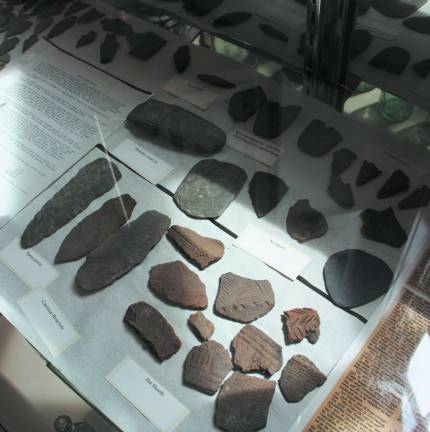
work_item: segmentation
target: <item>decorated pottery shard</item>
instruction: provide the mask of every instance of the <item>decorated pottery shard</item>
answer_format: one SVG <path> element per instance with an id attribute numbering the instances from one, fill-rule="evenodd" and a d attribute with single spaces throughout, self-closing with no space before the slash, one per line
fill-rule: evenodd
<path id="1" fill-rule="evenodd" d="M 45 238 L 50 236 L 73 219 L 76 216 L 88 207 L 91 202 L 105 193 L 110 190 L 121 177 L 121 173 L 115 164 L 111 164 L 104 158 L 100 158 L 82 167 L 75 176 L 43 206 L 26 228 L 21 239 L 21 246 L 26 249 L 34 246 Z"/>
<path id="2" fill-rule="evenodd" d="M 260 30 L 268 36 L 274 39 L 278 40 L 282 42 L 288 42 L 288 36 L 284 33 L 272 26 L 268 24 L 261 23 L 259 26 Z"/>
<path id="3" fill-rule="evenodd" d="M 150 305 L 144 302 L 138 302 L 129 307 L 124 318 L 125 322 L 132 327 L 135 331 L 144 341 L 161 362 L 173 356 L 181 348 L 181 342 L 172 327 L 160 312 Z"/>
<path id="4" fill-rule="evenodd" d="M 19 42 L 19 38 L 17 37 L 12 37 L 14 38 L 5 39 L 0 45 L 0 56 L 3 56 L 13 50 Z"/>
<path id="5" fill-rule="evenodd" d="M 59 263 L 77 260 L 87 255 L 101 244 L 104 240 L 108 238 L 120 228 L 125 223 L 129 220 L 137 202 L 128 194 L 107 201 L 100 209 L 90 214 L 71 230 L 63 242 L 55 258 L 55 263 Z"/>
<path id="6" fill-rule="evenodd" d="M 227 162 L 223 162 L 213 159 L 206 159 L 197 163 L 186 176 L 176 191 L 174 199 L 179 208 L 189 216 L 201 219 L 215 219 L 220 217 L 239 193 L 247 179 L 247 175 L 243 169 Z"/>
<path id="7" fill-rule="evenodd" d="M 215 75 L 205 74 L 200 74 L 196 77 L 200 80 L 205 83 L 213 86 L 227 89 L 231 89 L 236 88 L 236 84 L 230 82 L 222 78 Z"/>
<path id="8" fill-rule="evenodd" d="M 373 40 L 371 33 L 366 30 L 362 29 L 358 29 L 354 31 L 351 47 L 351 58 L 353 59 L 357 57 L 365 51 L 371 44 Z"/>
<path id="9" fill-rule="evenodd" d="M 320 335 L 320 319 L 317 311 L 309 308 L 296 309 L 288 310 L 283 313 L 282 319 L 284 327 L 284 332 L 286 344 L 294 344 L 299 343 L 306 338 L 311 344 L 315 344 L 318 340 Z"/>
<path id="10" fill-rule="evenodd" d="M 173 225 L 168 231 L 167 235 L 188 258 L 202 270 L 206 268 L 211 264 L 222 258 L 224 254 L 224 246 L 222 242 L 218 240 L 202 236 L 189 228 Z"/>
<path id="11" fill-rule="evenodd" d="M 54 18 L 52 17 L 48 17 L 41 21 L 36 24 L 33 30 L 33 34 L 36 35 L 38 35 L 43 32 L 51 26 L 54 22 Z"/>
<path id="12" fill-rule="evenodd" d="M 227 375 L 232 370 L 232 365 L 229 353 L 222 345 L 215 341 L 208 341 L 192 348 L 185 360 L 183 373 L 184 383 L 204 393 L 211 395 L 216 393 Z"/>
<path id="13" fill-rule="evenodd" d="M 404 172 L 400 170 L 396 170 L 381 188 L 377 194 L 377 199 L 387 199 L 409 190 L 410 182 L 409 178 Z"/>
<path id="14" fill-rule="evenodd" d="M 380 13 L 388 17 L 393 18 L 401 19 L 406 18 L 414 13 L 425 4 L 426 4 L 427 0 L 414 0 L 410 1 L 396 0 L 375 0 L 371 6 Z"/>
<path id="15" fill-rule="evenodd" d="M 327 190 L 328 195 L 341 207 L 345 209 L 351 209 L 354 205 L 354 199 L 352 189 L 350 184 L 344 183 L 340 177 L 336 176 L 332 176 L 330 182 L 329 186 Z"/>
<path id="16" fill-rule="evenodd" d="M 191 327 L 193 331 L 200 340 L 204 341 L 208 341 L 212 336 L 214 332 L 215 328 L 214 324 L 204 316 L 205 315 L 199 311 L 189 316 L 188 321 L 189 326 Z"/>
<path id="17" fill-rule="evenodd" d="M 427 206 L 430 201 L 430 189 L 425 184 L 415 190 L 412 194 L 402 200 L 399 204 L 399 208 L 403 210 L 414 209 Z"/>
<path id="18" fill-rule="evenodd" d="M 156 295 L 167 302 L 187 308 L 194 309 L 205 309 L 208 305 L 208 301 L 205 286 L 202 282 L 197 274 L 188 269 L 188 267 L 180 261 L 177 261 L 153 266 L 150 271 L 149 286 Z"/>
<path id="19" fill-rule="evenodd" d="M 58 36 L 62 34 L 74 26 L 77 20 L 77 17 L 73 16 L 72 16 L 65 18 L 52 27 L 47 36 L 48 40 Z"/>
<path id="20" fill-rule="evenodd" d="M 108 34 L 103 41 L 100 46 L 100 63 L 103 64 L 111 63 L 119 47 L 119 44 L 116 39 L 116 35 L 114 34 Z"/>
<path id="21" fill-rule="evenodd" d="M 229 104 L 229 113 L 235 120 L 240 121 L 246 121 L 253 115 L 257 112 L 267 99 L 266 95 L 263 89 L 259 86 L 237 92 L 231 97 Z"/>
<path id="22" fill-rule="evenodd" d="M 130 49 L 129 54 L 141 60 L 145 61 L 151 58 L 157 53 L 166 45 L 167 41 L 155 33 L 151 32 L 146 32 L 144 33 L 131 33 L 127 35 L 127 41 L 129 45 Z"/>
<path id="23" fill-rule="evenodd" d="M 294 355 L 287 363 L 282 372 L 281 377 L 278 382 L 282 393 L 288 403 L 295 403 L 301 401 L 307 394 L 320 387 L 325 383 L 326 377 L 310 359 L 302 355 Z"/>
<path id="24" fill-rule="evenodd" d="M 382 174 L 382 171 L 377 168 L 373 163 L 369 162 L 366 160 L 364 160 L 357 178 L 356 185 L 358 186 L 362 186 L 370 182 L 378 177 Z"/>
<path id="25" fill-rule="evenodd" d="M 218 7 L 222 4 L 223 0 L 183 0 L 184 8 L 190 13 L 199 16 L 204 16 Z"/>
<path id="26" fill-rule="evenodd" d="M 176 69 L 178 73 L 183 73 L 188 67 L 190 63 L 191 59 L 189 46 L 185 45 L 180 47 L 175 51 L 173 57 Z"/>
<path id="27" fill-rule="evenodd" d="M 249 279 L 230 273 L 226 273 L 220 277 L 218 293 L 215 301 L 214 308 L 217 313 L 232 320 L 244 323 L 249 323 L 266 314 L 274 307 L 275 301 L 274 294 L 270 282 L 266 280 L 255 280 Z"/>
<path id="28" fill-rule="evenodd" d="M 170 220 L 167 216 L 156 211 L 147 211 L 138 218 L 126 225 L 102 243 L 102 244 L 89 254 L 85 262 L 80 268 L 76 276 L 76 286 L 84 291 L 91 292 L 99 290 L 108 286 L 126 274 L 143 261 L 154 246 L 160 241 L 170 224 Z"/>
<path id="29" fill-rule="evenodd" d="M 270 407 L 276 387 L 276 382 L 246 375 L 239 372 L 234 372 L 224 383 L 217 397 L 215 412 L 215 425 L 226 432 L 243 432 L 258 431 L 266 426 Z"/>
<path id="30" fill-rule="evenodd" d="M 232 13 L 228 13 L 221 16 L 214 20 L 213 25 L 215 27 L 221 27 L 238 25 L 243 23 L 249 20 L 252 16 L 252 14 L 247 12 L 234 12 Z"/>
<path id="31" fill-rule="evenodd" d="M 87 33 L 81 36 L 78 41 L 76 45 L 76 48 L 78 48 L 86 46 L 90 44 L 95 40 L 97 36 L 97 32 L 91 30 Z"/>
<path id="32" fill-rule="evenodd" d="M 36 43 L 40 40 L 39 39 L 36 35 L 32 34 L 28 39 L 24 40 L 23 45 L 22 51 L 23 53 L 27 51 L 29 49 Z"/>
<path id="33" fill-rule="evenodd" d="M 232 341 L 231 346 L 234 365 L 240 369 L 243 373 L 256 372 L 261 372 L 270 376 L 281 369 L 283 361 L 281 346 L 277 343 L 265 333 L 252 325 L 248 325 L 244 326 Z"/>
<path id="34" fill-rule="evenodd" d="M 410 54 L 405 50 L 399 47 L 388 47 L 379 53 L 369 61 L 369 64 L 374 67 L 380 69 L 384 69 L 390 73 L 399 75 L 403 73 L 404 70 L 409 62 L 410 58 Z"/>
<path id="35" fill-rule="evenodd" d="M 79 13 L 85 9 L 87 9 L 90 5 L 79 0 L 78 0 L 74 2 L 73 2 L 65 12 L 64 15 L 67 16 L 73 15 Z"/>
<path id="36" fill-rule="evenodd" d="M 111 19 L 107 18 L 105 18 L 101 21 L 102 27 L 106 32 L 114 33 L 121 36 L 126 36 L 133 33 L 133 28 L 129 24 L 118 18 Z"/>
<path id="37" fill-rule="evenodd" d="M 262 218 L 277 206 L 284 196 L 288 192 L 289 188 L 283 180 L 272 174 L 265 172 L 256 172 L 250 182 L 248 191 L 252 202 L 253 207 L 258 218 Z"/>
<path id="38" fill-rule="evenodd" d="M 422 78 L 426 78 L 430 72 L 430 59 L 427 59 L 414 64 L 413 63 L 413 68 L 416 73 Z"/>
<path id="39" fill-rule="evenodd" d="M 364 225 L 361 228 L 361 232 L 364 238 L 389 245 L 396 248 L 400 248 L 406 243 L 408 236 L 398 221 L 392 208 L 390 207 L 384 210 L 380 211 L 372 209 L 365 209 L 360 215 Z"/>
<path id="40" fill-rule="evenodd" d="M 323 274 L 326 289 L 334 304 L 344 308 L 354 308 L 364 305 L 373 301 L 387 292 L 391 284 L 393 277 L 393 273 L 386 263 L 380 259 L 361 250 L 349 249 L 344 251 L 336 253 L 329 258 L 324 267 Z"/>
<path id="41" fill-rule="evenodd" d="M 25 32 L 33 25 L 31 21 L 25 21 L 19 17 L 9 22 L 7 26 L 4 29 L 6 32 L 5 36 L 6 38 L 21 34 Z"/>
<path id="42" fill-rule="evenodd" d="M 226 142 L 226 136 L 225 132 L 202 117 L 197 115 L 178 106 L 165 103 L 152 98 L 145 102 L 135 107 L 128 115 L 127 120 L 142 129 L 146 132 L 163 137 L 180 150 L 185 150 L 205 155 L 215 153 L 221 150 L 224 146 Z"/>
<path id="43" fill-rule="evenodd" d="M 84 24 L 93 22 L 98 20 L 104 17 L 106 15 L 95 8 L 91 8 L 78 18 L 78 24 Z"/>
<path id="44" fill-rule="evenodd" d="M 333 157 L 331 167 L 331 171 L 332 175 L 337 176 L 341 175 L 345 171 L 350 167 L 357 158 L 356 154 L 348 149 L 341 149 L 333 153 Z"/>
<path id="45" fill-rule="evenodd" d="M 315 119 L 308 125 L 299 138 L 298 143 L 299 148 L 305 153 L 314 157 L 322 157 L 328 153 L 339 144 L 342 139 L 342 137 L 337 130 L 332 127 L 327 127 L 324 122 Z"/>

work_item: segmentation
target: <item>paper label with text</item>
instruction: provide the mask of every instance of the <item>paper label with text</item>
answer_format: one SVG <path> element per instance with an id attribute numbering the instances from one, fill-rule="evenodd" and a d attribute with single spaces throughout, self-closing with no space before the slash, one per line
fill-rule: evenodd
<path id="1" fill-rule="evenodd" d="M 114 370 L 107 375 L 106 379 L 130 402 L 162 432 L 172 432 L 189 414 L 189 410 L 183 405 L 131 358 L 126 357 Z"/>

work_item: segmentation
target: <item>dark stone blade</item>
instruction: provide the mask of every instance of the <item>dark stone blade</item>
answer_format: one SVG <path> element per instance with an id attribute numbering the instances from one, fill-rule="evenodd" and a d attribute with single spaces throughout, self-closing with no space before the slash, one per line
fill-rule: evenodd
<path id="1" fill-rule="evenodd" d="M 54 23 L 54 19 L 53 17 L 49 17 L 42 20 L 35 25 L 33 32 L 34 35 L 38 35 L 40 34 L 50 27 Z"/>
<path id="2" fill-rule="evenodd" d="M 95 41 L 95 40 L 97 36 L 97 32 L 91 30 L 87 33 L 81 36 L 77 42 L 76 47 L 77 48 L 83 47 L 88 45 Z"/>
<path id="3" fill-rule="evenodd" d="M 369 65 L 379 69 L 385 69 L 387 72 L 398 75 L 402 74 L 409 62 L 410 58 L 409 52 L 399 47 L 388 47 L 380 52 L 374 57 L 369 61 Z"/>
<path id="4" fill-rule="evenodd" d="M 185 45 L 180 47 L 175 51 L 173 57 L 176 69 L 178 73 L 183 73 L 188 67 L 190 63 L 191 59 L 189 46 Z"/>
<path id="5" fill-rule="evenodd" d="M 19 42 L 20 41 L 18 37 L 12 37 L 14 38 L 5 39 L 0 45 L 0 56 L 3 56 L 13 50 Z"/>
<path id="6" fill-rule="evenodd" d="M 23 53 L 27 51 L 29 49 L 36 43 L 40 40 L 39 39 L 36 35 L 33 34 L 23 42 L 23 46 L 22 51 Z"/>
<path id="7" fill-rule="evenodd" d="M 55 258 L 55 263 L 62 263 L 77 260 L 87 255 L 118 230 L 123 225 L 129 220 L 137 202 L 128 194 L 107 201 L 102 207 L 85 218 L 71 230 L 64 240 Z"/>
<path id="8" fill-rule="evenodd" d="M 377 194 L 377 199 L 385 199 L 390 198 L 404 192 L 408 191 L 410 186 L 410 181 L 408 176 L 401 170 L 396 170 L 381 188 Z"/>
<path id="9" fill-rule="evenodd" d="M 351 48 L 351 58 L 353 59 L 357 57 L 365 51 L 371 44 L 373 40 L 373 36 L 366 30 L 362 29 L 358 29 L 354 31 L 352 43 Z"/>
<path id="10" fill-rule="evenodd" d="M 315 157 L 321 157 L 325 155 L 338 145 L 343 138 L 335 128 L 326 126 L 325 123 L 319 120 L 312 120 L 312 121 L 303 132 L 299 138 L 298 143 L 300 150 L 309 155 Z"/>
<path id="11" fill-rule="evenodd" d="M 87 9 L 90 5 L 79 0 L 78 0 L 74 2 L 73 2 L 65 12 L 64 15 L 67 16 L 73 15 L 79 13 L 85 9 Z"/>
<path id="12" fill-rule="evenodd" d="M 77 17 L 73 16 L 72 16 L 65 18 L 52 27 L 50 31 L 47 36 L 48 39 L 51 39 L 60 35 L 64 33 L 72 27 L 74 26 L 77 20 Z"/>
<path id="13" fill-rule="evenodd" d="M 114 33 L 121 36 L 126 36 L 130 34 L 133 34 L 133 29 L 131 25 L 118 18 L 113 19 L 105 18 L 101 21 L 102 27 L 105 31 L 110 33 Z"/>
<path id="14" fill-rule="evenodd" d="M 341 178 L 336 176 L 331 176 L 330 184 L 327 190 L 328 195 L 341 207 L 345 209 L 351 209 L 354 205 L 354 199 L 352 190 L 351 185 L 343 182 Z"/>
<path id="15" fill-rule="evenodd" d="M 196 77 L 203 82 L 213 86 L 227 89 L 231 89 L 236 88 L 236 84 L 230 82 L 222 78 L 215 75 L 205 74 L 200 74 Z"/>
<path id="16" fill-rule="evenodd" d="M 167 43 L 165 39 L 153 32 L 148 32 L 144 33 L 134 33 L 127 35 L 127 41 L 129 45 L 130 49 L 129 54 L 141 60 L 145 61 L 149 59 L 159 52 Z"/>
<path id="17" fill-rule="evenodd" d="M 405 210 L 412 209 L 416 209 L 422 207 L 426 207 L 430 201 L 430 189 L 425 184 L 415 190 L 412 194 L 402 200 L 399 204 L 399 209 Z"/>
<path id="18" fill-rule="evenodd" d="M 100 20 L 101 18 L 105 17 L 105 14 L 99 11 L 95 8 L 91 8 L 78 18 L 78 24 L 85 24 Z"/>
<path id="19" fill-rule="evenodd" d="M 78 271 L 75 279 L 77 287 L 88 292 L 93 292 L 105 288 L 129 272 L 136 266 L 141 263 L 161 239 L 167 230 L 170 224 L 170 218 L 163 214 L 156 211 L 147 211 L 130 223 L 124 226 L 89 254 L 85 262 Z"/>
<path id="20" fill-rule="evenodd" d="M 240 121 L 246 121 L 253 115 L 257 112 L 267 99 L 266 95 L 263 89 L 259 86 L 237 92 L 231 97 L 229 104 L 229 113 L 235 120 Z"/>
<path id="21" fill-rule="evenodd" d="M 413 68 L 416 73 L 422 78 L 426 78 L 428 75 L 430 71 L 430 59 L 427 59 L 413 64 Z"/>
<path id="22" fill-rule="evenodd" d="M 318 340 L 320 335 L 320 318 L 318 312 L 313 309 L 307 308 L 298 308 L 290 310 L 284 312 L 282 316 L 284 334 L 285 336 L 285 341 L 287 345 L 299 343 L 306 338 L 311 344 L 315 344 Z"/>
<path id="23" fill-rule="evenodd" d="M 283 42 L 288 42 L 288 37 L 287 35 L 271 25 L 262 23 L 260 23 L 259 26 L 260 30 L 268 36 L 276 40 Z"/>
<path id="24" fill-rule="evenodd" d="M 390 18 L 402 19 L 407 17 L 413 14 L 420 8 L 427 3 L 427 0 L 417 0 L 409 1 L 405 2 L 401 0 L 375 0 L 371 6 L 380 13 Z"/>
<path id="25" fill-rule="evenodd" d="M 223 0 L 183 0 L 184 7 L 186 11 L 194 15 L 200 16 L 204 16 L 218 7 L 223 3 Z"/>
<path id="26" fill-rule="evenodd" d="M 211 321 L 207 319 L 201 311 L 199 311 L 190 315 L 188 319 L 188 324 L 196 336 L 202 341 L 208 341 L 212 336 L 215 330 L 215 326 Z"/>
<path id="27" fill-rule="evenodd" d="M 378 177 L 382 174 L 382 171 L 377 168 L 374 164 L 365 160 L 362 165 L 359 173 L 357 178 L 356 185 L 358 186 L 362 186 L 370 182 Z"/>
<path id="28" fill-rule="evenodd" d="M 25 32 L 33 25 L 31 21 L 27 21 L 23 20 L 19 17 L 10 21 L 8 24 L 4 29 L 6 32 L 5 37 L 7 38 L 24 33 Z"/>
<path id="29" fill-rule="evenodd" d="M 117 42 L 116 35 L 112 33 L 113 34 L 107 34 L 104 40 L 100 46 L 100 63 L 104 64 L 111 63 L 119 47 L 119 43 Z"/>
<path id="30" fill-rule="evenodd" d="M 221 16 L 214 20 L 213 25 L 213 26 L 217 28 L 219 27 L 232 26 L 241 24 L 249 20 L 252 16 L 252 14 L 248 12 L 234 12 L 232 13 L 228 13 Z"/>
<path id="31" fill-rule="evenodd" d="M 341 175 L 345 171 L 354 163 L 357 158 L 357 155 L 349 149 L 341 149 L 333 153 L 333 157 L 331 167 L 331 171 L 332 175 L 337 176 Z"/>
<path id="32" fill-rule="evenodd" d="M 45 238 L 50 236 L 73 219 L 76 216 L 88 207 L 91 202 L 105 193 L 110 190 L 121 177 L 121 173 L 115 164 L 111 164 L 105 158 L 99 158 L 80 169 L 78 173 L 59 191 L 50 199 L 34 217 L 32 221 L 27 226 L 21 238 L 21 246 L 26 249 L 34 246 Z"/>

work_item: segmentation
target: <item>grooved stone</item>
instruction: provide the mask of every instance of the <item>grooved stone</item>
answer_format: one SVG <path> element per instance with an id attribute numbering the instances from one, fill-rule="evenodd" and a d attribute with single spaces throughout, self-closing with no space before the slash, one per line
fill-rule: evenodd
<path id="1" fill-rule="evenodd" d="M 198 338 L 203 341 L 208 341 L 212 336 L 215 330 L 214 324 L 209 320 L 208 320 L 202 312 L 199 311 L 195 313 L 190 315 L 188 319 L 188 323 Z"/>
<path id="2" fill-rule="evenodd" d="M 17 18 L 10 21 L 2 30 L 6 32 L 5 37 L 7 38 L 18 35 L 27 31 L 33 24 L 31 21 L 26 21 L 20 17 L 17 17 Z"/>
<path id="3" fill-rule="evenodd" d="M 236 84 L 230 82 L 222 78 L 215 75 L 207 74 L 201 74 L 197 75 L 198 79 L 207 84 L 217 87 L 228 89 L 232 89 L 236 87 Z"/>
<path id="4" fill-rule="evenodd" d="M 188 67 L 191 61 L 190 50 L 188 45 L 186 45 L 179 47 L 175 52 L 173 56 L 173 57 L 176 69 L 178 73 L 183 73 Z"/>
<path id="5" fill-rule="evenodd" d="M 93 22 L 98 20 L 104 17 L 106 15 L 95 8 L 91 8 L 78 18 L 78 24 L 85 24 Z"/>
<path id="6" fill-rule="evenodd" d="M 374 0 L 371 6 L 380 13 L 390 18 L 406 18 L 414 13 L 425 4 L 427 3 L 427 0 L 414 0 L 410 1 L 394 0 Z"/>
<path id="7" fill-rule="evenodd" d="M 352 190 L 351 185 L 343 182 L 341 178 L 336 176 L 331 176 L 330 184 L 327 190 L 329 196 L 341 207 L 345 209 L 351 209 L 354 205 L 354 199 Z"/>
<path id="8" fill-rule="evenodd" d="M 4 69 L 10 61 L 10 56 L 7 54 L 2 54 L 4 55 L 0 55 L 0 71 Z"/>
<path id="9" fill-rule="evenodd" d="M 291 310 L 285 311 L 282 316 L 282 320 L 284 325 L 284 332 L 286 343 L 291 344 L 300 343 L 305 337 L 311 344 L 315 344 L 318 340 L 320 335 L 320 320 L 318 312 L 309 308 L 297 308 Z"/>
<path id="10" fill-rule="evenodd" d="M 53 26 L 49 32 L 47 36 L 48 39 L 51 39 L 60 35 L 64 33 L 76 24 L 77 18 L 76 16 L 70 16 L 66 18 L 65 18 Z"/>
<path id="11" fill-rule="evenodd" d="M 378 177 L 382 174 L 382 171 L 377 168 L 373 163 L 369 162 L 366 160 L 364 160 L 357 178 L 356 185 L 358 186 L 362 186 L 370 182 Z"/>
<path id="12" fill-rule="evenodd" d="M 96 38 L 97 36 L 97 32 L 91 30 L 87 33 L 81 36 L 77 42 L 76 47 L 77 48 L 83 47 L 88 45 L 92 43 Z"/>
<path id="13" fill-rule="evenodd" d="M 402 200 L 399 204 L 399 208 L 403 210 L 414 209 L 422 207 L 426 207 L 430 201 L 430 189 L 425 184 L 414 191 L 414 192 Z"/>
<path id="14" fill-rule="evenodd" d="M 409 52 L 399 47 L 388 47 L 380 52 L 374 57 L 369 61 L 369 65 L 379 69 L 385 69 L 387 72 L 398 75 L 402 74 L 410 60 L 410 56 Z"/>
<path id="15" fill-rule="evenodd" d="M 300 150 L 309 155 L 315 157 L 322 157 L 328 153 L 339 144 L 342 139 L 342 137 L 336 129 L 332 127 L 327 127 L 324 122 L 315 119 L 308 125 L 299 138 L 298 143 Z"/>
<path id="16" fill-rule="evenodd" d="M 263 89 L 259 86 L 239 91 L 234 94 L 231 98 L 229 102 L 229 113 L 235 120 L 240 121 L 246 121 L 253 115 L 257 112 L 267 99 L 266 95 Z"/>
<path id="17" fill-rule="evenodd" d="M 223 0 L 183 0 L 184 7 L 186 11 L 192 14 L 199 16 L 204 16 L 218 7 L 223 3 Z"/>
<path id="18" fill-rule="evenodd" d="M 219 28 L 217 27 L 231 26 L 238 25 L 249 20 L 252 16 L 252 14 L 247 12 L 235 12 L 231 13 L 228 13 L 221 16 L 214 20 L 213 25 L 214 27 Z"/>
<path id="19" fill-rule="evenodd" d="M 409 190 L 410 182 L 409 178 L 404 172 L 400 170 L 396 170 L 386 182 L 380 189 L 377 194 L 377 199 L 383 199 L 390 198 L 399 194 L 405 192 Z"/>
<path id="20" fill-rule="evenodd" d="M 143 33 L 129 33 L 127 36 L 127 41 L 129 45 L 130 49 L 129 54 L 138 59 L 145 61 L 149 59 L 159 52 L 167 43 L 167 41 L 156 33 L 150 31 Z"/>
<path id="21" fill-rule="evenodd" d="M 341 149 L 333 153 L 333 157 L 331 167 L 331 171 L 332 175 L 337 176 L 341 175 L 345 171 L 353 164 L 357 158 L 356 154 L 348 149 Z"/>

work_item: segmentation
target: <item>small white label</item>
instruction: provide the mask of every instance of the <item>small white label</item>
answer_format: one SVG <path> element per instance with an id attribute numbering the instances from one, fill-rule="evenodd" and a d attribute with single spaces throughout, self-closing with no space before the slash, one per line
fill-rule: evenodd
<path id="1" fill-rule="evenodd" d="M 23 249 L 20 244 L 20 239 L 16 238 L 8 245 L 0 251 L 0 260 L 24 282 L 30 289 L 40 289 L 45 288 L 51 284 L 59 275 L 58 271 L 51 265 L 33 249 Z"/>
<path id="2" fill-rule="evenodd" d="M 126 139 L 117 147 L 112 150 L 112 153 L 127 164 L 134 170 L 151 183 L 155 185 L 161 182 L 174 168 L 157 157 L 150 152 L 141 145 L 134 142 L 132 140 Z"/>
<path id="3" fill-rule="evenodd" d="M 211 106 L 218 97 L 219 93 L 205 84 L 192 81 L 176 76 L 170 80 L 164 85 L 163 89 L 167 92 L 194 105 L 203 110 L 205 110 Z"/>
<path id="4" fill-rule="evenodd" d="M 189 410 L 184 406 L 151 376 L 131 358 L 126 357 L 114 370 L 107 375 L 106 379 L 131 403 L 162 432 L 169 432 L 174 430 L 189 414 Z"/>
<path id="5" fill-rule="evenodd" d="M 284 150 L 279 144 L 269 142 L 243 130 L 239 129 L 235 129 L 228 135 L 227 145 L 232 148 L 270 167 L 276 162 Z"/>
<path id="6" fill-rule="evenodd" d="M 233 244 L 237 247 L 242 249 L 248 253 L 254 256 L 269 266 L 294 281 L 303 271 L 310 261 L 310 257 L 298 251 L 294 248 L 272 237 L 262 230 L 253 226 L 248 226 L 243 232 L 238 239 L 235 240 Z"/>
<path id="7" fill-rule="evenodd" d="M 31 292 L 18 300 L 18 304 L 29 321 L 41 338 L 53 356 L 56 357 L 79 339 L 79 335 L 67 319 L 62 311 L 45 290 L 43 289 Z"/>

